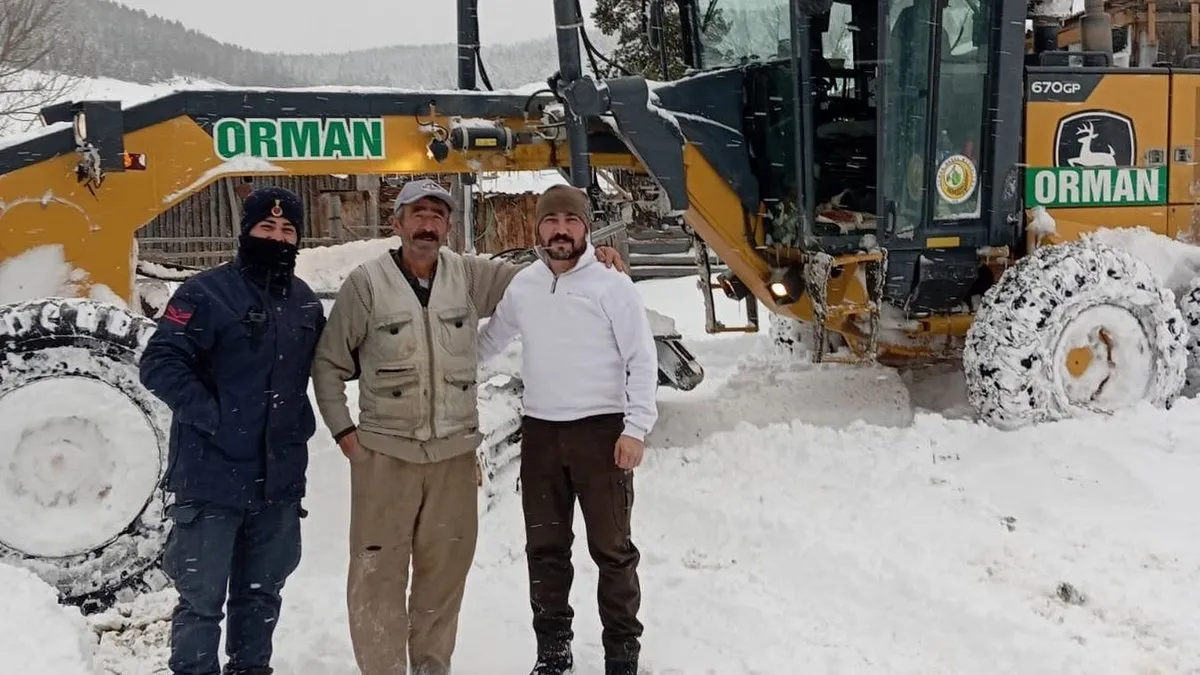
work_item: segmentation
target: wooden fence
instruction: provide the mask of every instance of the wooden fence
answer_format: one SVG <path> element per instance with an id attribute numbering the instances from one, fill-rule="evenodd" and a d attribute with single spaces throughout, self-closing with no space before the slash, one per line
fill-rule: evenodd
<path id="1" fill-rule="evenodd" d="M 254 188 L 274 184 L 295 191 L 301 198 L 307 221 L 301 244 L 306 247 L 327 245 L 379 235 L 381 231 L 378 207 L 378 178 L 321 176 L 259 176 L 251 178 L 222 178 L 153 219 L 137 233 L 140 259 L 155 262 L 167 262 L 199 267 L 210 267 L 232 259 L 236 251 L 243 198 Z"/>

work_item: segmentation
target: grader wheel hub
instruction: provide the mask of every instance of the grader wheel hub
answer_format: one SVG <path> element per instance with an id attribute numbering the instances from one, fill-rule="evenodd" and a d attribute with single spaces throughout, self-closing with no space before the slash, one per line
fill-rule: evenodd
<path id="1" fill-rule="evenodd" d="M 1113 340 L 1105 328 L 1099 328 L 1096 335 L 1099 344 L 1093 344 L 1071 348 L 1067 354 L 1066 365 L 1067 372 L 1074 378 L 1082 378 L 1093 364 L 1094 357 L 1103 356 L 1103 362 L 1109 365 L 1114 365 L 1112 361 L 1113 349 Z M 1103 354 L 1098 354 L 1099 346 L 1103 346 Z"/>
<path id="2" fill-rule="evenodd" d="M 1063 382 L 1068 398 L 1077 404 L 1098 406 L 1105 409 L 1114 409 L 1130 405 L 1141 398 L 1147 390 L 1153 367 L 1153 359 L 1146 334 L 1137 317 L 1124 308 L 1101 304 L 1085 310 L 1066 326 L 1061 338 L 1059 356 L 1064 372 Z"/>

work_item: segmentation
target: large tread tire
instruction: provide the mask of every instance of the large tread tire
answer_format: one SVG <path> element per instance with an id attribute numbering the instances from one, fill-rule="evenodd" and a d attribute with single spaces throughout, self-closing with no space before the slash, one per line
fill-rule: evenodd
<path id="1" fill-rule="evenodd" d="M 771 312 L 768 319 L 768 332 L 773 346 L 778 352 L 797 357 L 806 357 L 811 350 L 813 339 L 811 326 L 802 322 Z"/>
<path id="2" fill-rule="evenodd" d="M 141 353 L 155 326 L 151 320 L 115 305 L 83 299 L 48 298 L 0 307 L 0 468 L 0 561 L 31 570 L 59 591 L 61 600 L 90 613 L 169 584 L 161 570 L 161 556 L 168 530 L 161 479 L 168 459 L 170 410 L 139 383 L 138 366 Z M 14 405 L 29 413 L 14 416 Z"/>
<path id="3" fill-rule="evenodd" d="M 1188 335 L 1187 351 L 1188 355 L 1188 366 L 1184 396 L 1195 396 L 1200 390 L 1200 276 L 1192 279 L 1178 299 L 1178 304 L 1186 326 Z"/>
<path id="4" fill-rule="evenodd" d="M 1171 291 L 1161 285 L 1149 267 L 1130 253 L 1095 242 L 1074 242 L 1040 248 L 1016 263 L 985 293 L 965 342 L 963 360 L 969 400 L 981 421 L 1002 429 L 1094 414 L 1110 414 L 1120 408 L 1147 402 L 1158 407 L 1169 407 L 1183 388 L 1187 359 L 1187 328 Z M 1136 351 L 1123 353 L 1117 368 L 1141 358 L 1145 367 L 1122 370 L 1119 374 L 1134 377 L 1130 386 L 1142 383 L 1126 401 L 1096 403 L 1072 399 L 1064 341 L 1073 322 L 1096 308 L 1124 310 L 1107 315 L 1104 320 L 1133 322 L 1141 336 L 1127 335 L 1123 342 L 1112 338 L 1118 350 L 1134 345 Z"/>

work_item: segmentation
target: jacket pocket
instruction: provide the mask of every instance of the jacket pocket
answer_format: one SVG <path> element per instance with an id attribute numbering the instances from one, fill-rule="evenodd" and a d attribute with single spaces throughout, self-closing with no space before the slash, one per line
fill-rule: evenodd
<path id="1" fill-rule="evenodd" d="M 439 343 L 450 353 L 456 355 L 474 354 L 476 347 L 475 340 L 478 324 L 473 318 L 469 306 L 446 308 L 437 311 L 437 329 L 440 338 Z"/>
<path id="2" fill-rule="evenodd" d="M 414 323 L 412 311 L 403 311 L 382 316 L 375 321 L 375 328 L 376 336 L 383 352 L 393 359 L 402 360 L 411 357 L 416 351 L 418 347 L 418 329 Z"/>
<path id="3" fill-rule="evenodd" d="M 445 415 L 447 421 L 460 425 L 464 429 L 470 429 L 476 427 L 477 385 L 477 373 L 475 369 L 460 369 L 452 369 L 444 374 L 444 387 Z"/>
<path id="4" fill-rule="evenodd" d="M 420 377 L 415 365 L 381 364 L 374 367 L 369 388 L 373 399 L 375 423 L 387 429 L 407 430 L 420 426 L 423 420 L 421 409 L 422 394 Z"/>

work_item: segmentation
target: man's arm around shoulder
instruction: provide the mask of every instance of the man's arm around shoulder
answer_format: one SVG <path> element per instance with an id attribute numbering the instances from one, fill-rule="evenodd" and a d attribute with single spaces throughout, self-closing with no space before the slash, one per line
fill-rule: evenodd
<path id="1" fill-rule="evenodd" d="M 470 295 L 480 318 L 487 318 L 493 315 L 502 297 L 517 274 L 522 270 L 528 267 L 530 263 L 516 264 L 493 258 L 486 258 L 475 255 L 461 255 L 468 273 Z"/>
<path id="2" fill-rule="evenodd" d="M 157 323 L 157 327 L 144 350 L 139 365 L 139 379 L 143 385 L 170 408 L 177 420 L 212 435 L 219 421 L 219 411 L 214 395 L 205 383 L 201 369 L 207 353 L 215 343 L 215 330 L 208 294 L 201 279 L 190 279 L 182 284 L 172 296 Z"/>
<path id="3" fill-rule="evenodd" d="M 370 290 L 365 271 L 360 267 L 351 272 L 339 290 L 325 323 L 316 347 L 312 368 L 314 395 L 320 413 L 327 427 L 337 441 L 354 430 L 355 426 L 349 410 L 345 393 L 345 383 L 359 376 L 358 350 L 367 334 L 371 312 L 370 305 Z"/>
<path id="4" fill-rule="evenodd" d="M 626 406 L 624 434 L 641 441 L 649 434 L 657 420 L 657 394 L 658 372 L 657 352 L 652 331 L 643 301 L 632 280 L 624 274 L 620 274 L 620 279 L 613 280 L 605 296 L 605 310 L 610 320 L 620 355 L 624 363 L 627 374 L 626 385 Z"/>

